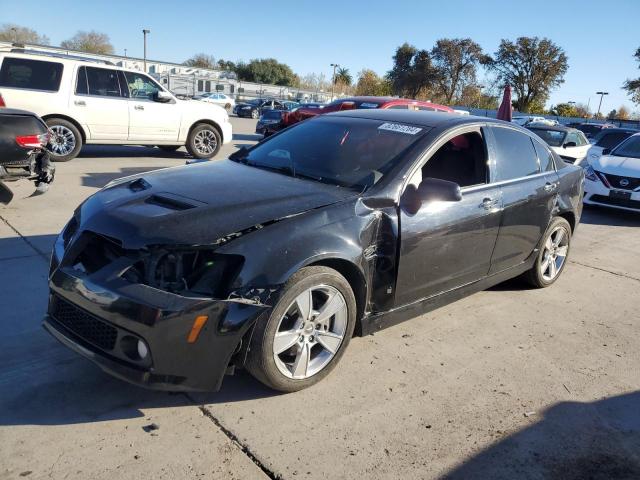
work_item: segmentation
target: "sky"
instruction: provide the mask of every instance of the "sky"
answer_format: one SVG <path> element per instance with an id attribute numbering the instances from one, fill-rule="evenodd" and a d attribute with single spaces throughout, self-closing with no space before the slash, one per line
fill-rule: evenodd
<path id="1" fill-rule="evenodd" d="M 365 67 L 384 75 L 391 67 L 394 50 L 406 41 L 421 49 L 430 49 L 439 38 L 472 38 L 488 53 L 494 54 L 502 38 L 513 40 L 520 36 L 548 37 L 564 49 L 569 59 L 569 67 L 564 84 L 552 92 L 548 105 L 571 101 L 587 104 L 596 112 L 599 99 L 595 91 L 609 91 L 602 104 L 604 114 L 623 105 L 638 112 L 621 86 L 626 79 L 640 77 L 640 71 L 632 55 L 640 45 L 640 0 L 614 0 L 607 2 L 588 0 L 540 0 L 521 2 L 517 0 L 362 1 L 326 0 L 313 2 L 308 0 L 247 0 L 227 2 L 198 0 L 138 2 L 115 0 L 58 0 L 54 2 L 23 0 L 0 0 L 0 23 L 14 23 L 32 28 L 49 37 L 52 45 L 57 45 L 80 30 L 96 30 L 108 34 L 117 53 L 142 57 L 143 43 L 142 28 L 151 29 L 148 39 L 148 58 L 180 63 L 196 53 L 202 52 L 233 61 L 272 57 L 291 66 L 300 76 L 314 72 L 331 76 L 331 63 L 337 63 L 349 69 L 354 76 Z"/>

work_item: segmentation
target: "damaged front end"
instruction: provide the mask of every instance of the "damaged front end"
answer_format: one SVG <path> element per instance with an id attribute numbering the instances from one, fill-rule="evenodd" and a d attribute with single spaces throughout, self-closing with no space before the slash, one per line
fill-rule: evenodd
<path id="1" fill-rule="evenodd" d="M 56 242 L 51 265 L 49 310 L 44 322 L 45 328 L 61 342 L 97 363 L 108 373 L 133 383 L 156 389 L 210 391 L 218 389 L 225 374 L 242 361 L 243 340 L 256 320 L 268 312 L 270 306 L 249 290 L 243 295 L 230 289 L 243 264 L 243 257 L 217 254 L 213 246 L 182 247 L 178 246 L 151 246 L 138 250 L 127 250 L 119 240 L 88 231 L 79 231 L 79 220 L 74 216 Z"/>

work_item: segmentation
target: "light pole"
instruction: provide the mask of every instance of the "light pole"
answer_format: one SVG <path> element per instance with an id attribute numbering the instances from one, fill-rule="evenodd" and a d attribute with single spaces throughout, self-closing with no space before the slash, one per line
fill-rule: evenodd
<path id="1" fill-rule="evenodd" d="M 127 49 L 125 47 L 124 51 L 124 54 L 125 58 L 129 58 L 127 56 Z"/>
<path id="2" fill-rule="evenodd" d="M 332 85 L 331 92 L 331 101 L 333 101 L 334 97 L 334 89 L 336 78 L 335 74 L 337 66 L 338 67 L 340 66 L 337 64 L 332 63 L 330 66 L 333 67 Z"/>
<path id="3" fill-rule="evenodd" d="M 143 32 L 144 42 L 144 49 L 143 58 L 144 72 L 147 73 L 146 59 L 147 53 L 147 43 L 146 38 L 148 33 L 149 35 L 150 31 L 151 30 L 146 29 L 143 29 L 142 32 Z"/>
<path id="4" fill-rule="evenodd" d="M 17 43 L 17 29 L 16 27 L 12 27 L 11 30 L 13 34 L 14 42 L 15 43 Z"/>
<path id="5" fill-rule="evenodd" d="M 600 91 L 598 92 L 596 92 L 596 94 L 601 96 L 598 109 L 596 116 L 599 118 L 600 114 L 601 107 L 604 95 L 608 95 L 609 94 L 608 92 Z"/>

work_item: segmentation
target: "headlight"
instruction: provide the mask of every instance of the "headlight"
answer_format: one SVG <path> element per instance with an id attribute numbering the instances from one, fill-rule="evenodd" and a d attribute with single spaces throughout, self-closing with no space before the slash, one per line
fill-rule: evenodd
<path id="1" fill-rule="evenodd" d="M 594 182 L 599 181 L 599 179 L 593 168 L 589 165 L 585 166 L 587 167 L 584 167 L 585 178 L 589 180 Z"/>
<path id="2" fill-rule="evenodd" d="M 246 106 L 242 107 L 242 110 L 246 110 L 252 108 L 249 106 Z"/>

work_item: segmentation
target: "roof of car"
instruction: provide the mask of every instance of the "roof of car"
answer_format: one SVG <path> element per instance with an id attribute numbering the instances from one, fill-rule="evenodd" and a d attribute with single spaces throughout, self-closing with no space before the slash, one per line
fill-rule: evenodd
<path id="1" fill-rule="evenodd" d="M 573 131 L 580 131 L 574 128 L 561 125 L 552 125 L 554 126 L 541 124 L 539 125 L 534 124 L 532 125 L 528 125 L 524 128 L 552 131 L 566 132 Z"/>
<path id="2" fill-rule="evenodd" d="M 19 115 L 24 116 L 26 115 L 35 117 L 37 116 L 34 112 L 19 109 L 7 108 L 2 107 L 4 108 L 0 108 L 0 114 L 5 115 Z"/>
<path id="3" fill-rule="evenodd" d="M 622 132 L 631 133 L 633 134 L 640 133 L 640 130 L 634 128 L 628 127 L 614 127 L 616 128 L 611 128 L 603 129 L 603 133 L 607 134 L 614 133 Z"/>
<path id="4" fill-rule="evenodd" d="M 391 122 L 396 122 L 422 126 L 427 127 L 435 127 L 447 124 L 483 122 L 502 123 L 516 128 L 517 125 L 490 118 L 467 115 L 461 115 L 456 113 L 428 111 L 420 111 L 393 109 L 353 109 L 338 112 L 334 112 L 318 117 L 331 116 L 338 116 L 369 119 Z"/>

